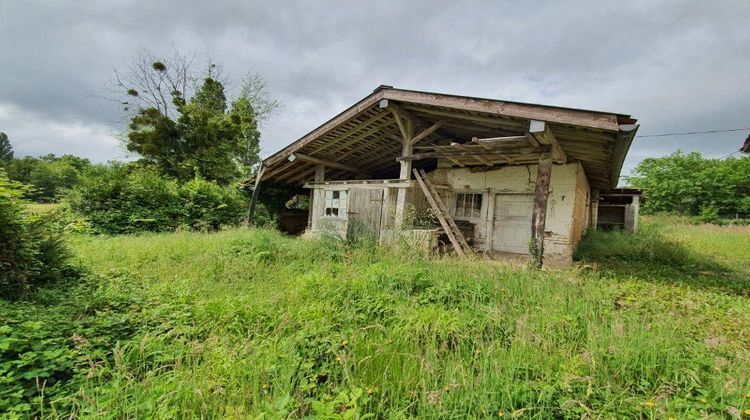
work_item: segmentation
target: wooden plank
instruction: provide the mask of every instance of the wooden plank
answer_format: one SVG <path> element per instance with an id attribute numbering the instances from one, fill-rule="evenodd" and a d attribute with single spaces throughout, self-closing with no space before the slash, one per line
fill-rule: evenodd
<path id="1" fill-rule="evenodd" d="M 539 161 L 537 173 L 532 214 L 531 237 L 532 242 L 530 252 L 534 264 L 539 268 L 543 267 L 544 249 L 544 236 L 546 224 L 546 217 L 552 161 L 548 156 Z"/>
<path id="2" fill-rule="evenodd" d="M 297 159 L 308 162 L 326 166 L 332 168 L 339 169 L 351 172 L 365 174 L 360 168 L 356 168 L 348 165 L 343 164 L 326 159 L 311 156 L 307 155 L 297 152 L 296 152 L 289 156 L 292 161 Z"/>

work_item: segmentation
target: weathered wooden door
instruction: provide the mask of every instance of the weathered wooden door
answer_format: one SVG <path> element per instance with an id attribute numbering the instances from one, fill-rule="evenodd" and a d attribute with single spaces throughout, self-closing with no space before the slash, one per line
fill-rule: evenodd
<path id="1" fill-rule="evenodd" d="M 379 237 L 381 225 L 381 218 L 383 203 L 383 189 L 361 189 L 353 188 L 349 190 L 348 217 L 348 225 L 347 234 L 351 240 L 353 235 L 357 235 L 358 237 L 367 236 L 377 240 Z"/>
<path id="2" fill-rule="evenodd" d="M 533 195 L 505 194 L 497 194 L 495 198 L 493 227 L 492 248 L 495 251 L 528 254 L 529 245 L 529 241 L 531 237 L 531 227 L 533 204 Z"/>

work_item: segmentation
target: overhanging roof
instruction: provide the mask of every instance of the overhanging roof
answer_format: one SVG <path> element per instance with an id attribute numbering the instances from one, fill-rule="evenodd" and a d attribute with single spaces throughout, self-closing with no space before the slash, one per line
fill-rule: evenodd
<path id="1" fill-rule="evenodd" d="M 263 182 L 300 186 L 313 179 L 316 165 L 327 161 L 326 179 L 337 180 L 360 178 L 397 178 L 402 147 L 400 130 L 393 113 L 378 104 L 384 99 L 395 105 L 415 121 L 418 130 L 428 132 L 416 147 L 435 150 L 454 145 L 470 145 L 473 137 L 525 136 L 528 132 L 531 119 L 546 122 L 561 146 L 568 160 L 581 162 L 593 187 L 604 189 L 616 186 L 624 159 L 637 129 L 636 120 L 628 115 L 533 104 L 397 89 L 387 86 L 380 86 L 371 94 L 280 151 L 263 160 Z M 522 163 L 511 159 L 487 161 L 480 154 L 475 163 L 480 166 Z M 431 131 L 424 129 L 434 125 L 440 127 Z"/>

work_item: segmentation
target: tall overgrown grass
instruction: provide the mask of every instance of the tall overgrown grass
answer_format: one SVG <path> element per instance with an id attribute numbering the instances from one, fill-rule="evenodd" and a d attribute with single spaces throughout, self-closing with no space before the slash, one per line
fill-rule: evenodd
<path id="1" fill-rule="evenodd" d="M 368 412 L 383 418 L 520 416 L 531 418 L 725 416 L 750 408 L 745 394 L 750 391 L 748 340 L 728 323 L 750 321 L 747 298 L 661 286 L 669 293 L 650 296 L 648 280 L 587 269 L 533 271 L 452 259 L 430 260 L 418 254 L 325 238 L 314 240 L 291 239 L 269 230 L 233 230 L 212 234 L 186 233 L 112 237 L 79 237 L 76 247 L 80 260 L 93 270 L 87 283 L 74 290 L 41 293 L 35 305 L 61 309 L 72 325 L 67 349 L 75 354 L 76 370 L 68 396 L 43 401 L 44 415 L 95 417 L 364 417 Z M 636 247 L 621 254 L 589 245 L 588 256 L 604 264 L 613 257 L 650 262 L 656 253 Z M 663 263 L 675 264 L 680 255 L 658 256 Z M 614 236 L 621 247 L 633 248 L 629 238 Z M 689 309 L 678 306 L 684 296 L 696 306 Z M 694 319 L 673 316 L 688 309 Z M 700 305 L 716 303 L 717 313 Z"/>

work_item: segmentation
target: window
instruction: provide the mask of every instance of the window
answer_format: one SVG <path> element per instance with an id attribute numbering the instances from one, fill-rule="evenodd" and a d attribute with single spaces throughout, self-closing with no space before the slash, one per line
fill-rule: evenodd
<path id="1" fill-rule="evenodd" d="M 481 216 L 482 200 L 482 193 L 458 193 L 456 196 L 455 216 L 468 218 Z"/>
<path id="2" fill-rule="evenodd" d="M 347 213 L 347 191 L 330 191 L 325 191 L 325 216 L 345 218 Z"/>

